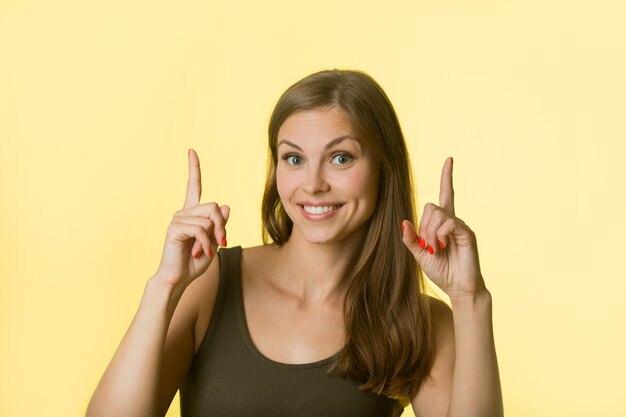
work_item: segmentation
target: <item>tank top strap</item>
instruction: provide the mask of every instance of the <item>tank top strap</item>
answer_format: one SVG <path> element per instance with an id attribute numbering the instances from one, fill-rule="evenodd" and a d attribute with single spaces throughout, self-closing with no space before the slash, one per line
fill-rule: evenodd
<path id="1" fill-rule="evenodd" d="M 219 248 L 218 252 L 220 263 L 220 286 L 223 281 L 230 281 L 230 284 L 240 285 L 241 277 L 241 259 L 242 249 L 240 245 L 235 247 L 227 248 Z"/>

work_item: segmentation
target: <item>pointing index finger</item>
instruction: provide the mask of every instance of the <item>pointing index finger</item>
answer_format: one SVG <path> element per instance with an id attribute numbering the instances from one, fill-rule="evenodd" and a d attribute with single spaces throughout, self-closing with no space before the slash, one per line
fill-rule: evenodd
<path id="1" fill-rule="evenodd" d="M 448 157 L 445 162 L 442 171 L 440 187 L 440 193 L 439 197 L 440 207 L 446 211 L 454 215 L 455 214 L 454 203 L 454 193 L 452 177 L 453 159 L 452 157 Z"/>
<path id="2" fill-rule="evenodd" d="M 189 169 L 186 196 L 184 206 L 184 208 L 194 207 L 199 205 L 202 188 L 201 185 L 201 175 L 199 159 L 194 149 L 189 149 L 188 157 Z"/>

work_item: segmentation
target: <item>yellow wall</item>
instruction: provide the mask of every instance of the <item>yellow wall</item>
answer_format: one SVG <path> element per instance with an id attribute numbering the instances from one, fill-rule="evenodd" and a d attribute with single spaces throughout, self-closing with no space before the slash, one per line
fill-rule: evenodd
<path id="1" fill-rule="evenodd" d="M 321 68 L 362 68 L 382 84 L 396 107 L 410 147 L 419 194 L 418 206 L 437 201 L 441 165 L 448 154 L 454 156 L 457 214 L 477 232 L 484 275 L 494 297 L 495 327 L 507 416 L 624 416 L 626 282 L 622 265 L 625 233 L 624 154 L 626 103 L 626 8 L 618 1 L 409 1 L 401 2 L 316 0 L 298 5 L 296 1 L 232 2 L 182 1 L 66 1 L 0 0 L 0 416 L 79 416 L 137 308 L 145 281 L 157 268 L 167 223 L 184 202 L 188 146 L 196 149 L 203 165 L 204 202 L 212 200 L 232 206 L 228 241 L 232 245 L 253 245 L 260 242 L 259 210 L 265 164 L 265 129 L 272 107 L 281 92 L 298 79 Z M 167 416 L 178 416 L 178 397 Z"/>

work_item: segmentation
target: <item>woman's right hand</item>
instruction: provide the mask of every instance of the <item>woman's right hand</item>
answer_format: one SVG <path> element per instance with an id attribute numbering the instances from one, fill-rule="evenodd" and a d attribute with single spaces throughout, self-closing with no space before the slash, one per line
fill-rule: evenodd
<path id="1" fill-rule="evenodd" d="M 200 204 L 200 198 L 202 189 L 199 159 L 195 151 L 190 148 L 188 157 L 189 163 L 189 173 L 185 203 L 183 209 L 176 212 L 167 230 L 163 252 L 160 264 L 157 271 L 153 277 L 173 287 L 185 288 L 196 278 L 205 272 L 216 255 L 217 246 L 227 246 L 225 226 L 229 217 L 230 209 L 227 205 L 220 206 L 215 203 Z"/>

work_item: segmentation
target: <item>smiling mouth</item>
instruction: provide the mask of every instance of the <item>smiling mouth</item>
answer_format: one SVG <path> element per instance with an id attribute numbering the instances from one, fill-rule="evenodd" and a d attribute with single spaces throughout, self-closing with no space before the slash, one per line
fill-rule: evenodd
<path id="1" fill-rule="evenodd" d="M 337 205 L 319 206 L 300 205 L 304 210 L 306 212 L 309 214 L 315 215 L 319 215 L 327 213 L 336 210 L 341 207 L 342 207 L 342 203 Z"/>

